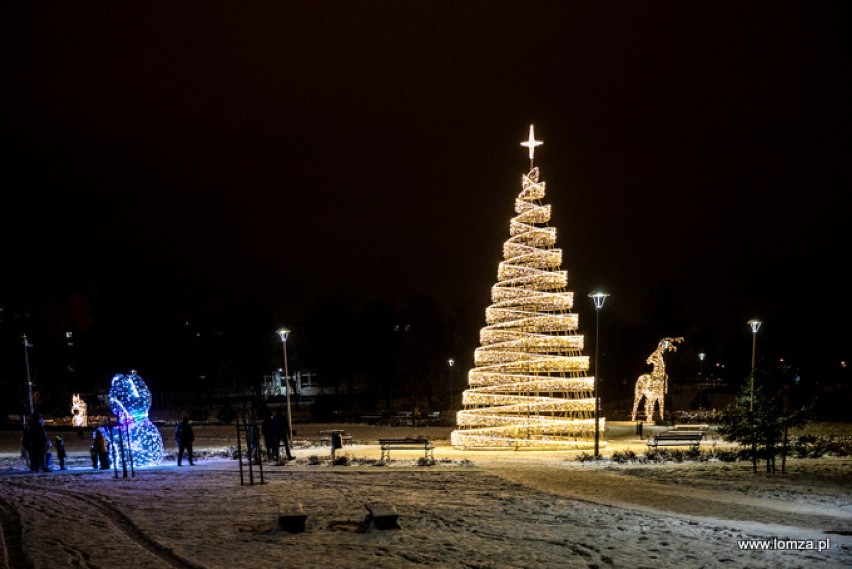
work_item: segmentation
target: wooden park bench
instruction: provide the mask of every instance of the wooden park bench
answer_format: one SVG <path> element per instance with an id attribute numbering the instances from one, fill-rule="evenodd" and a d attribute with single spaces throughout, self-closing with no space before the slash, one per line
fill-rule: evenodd
<path id="1" fill-rule="evenodd" d="M 320 436 L 320 446 L 331 445 L 332 434 L 336 433 L 340 434 L 342 444 L 345 446 L 347 444 L 352 445 L 353 443 L 352 436 L 344 430 L 323 430 L 319 432 Z"/>
<path id="2" fill-rule="evenodd" d="M 415 418 L 411 411 L 402 411 L 395 414 L 390 417 L 390 425 L 393 426 L 407 425 L 411 425 L 415 424 Z"/>
<path id="3" fill-rule="evenodd" d="M 442 422 L 442 415 L 441 411 L 433 411 L 424 417 L 421 421 L 428 425 L 436 425 Z"/>
<path id="4" fill-rule="evenodd" d="M 426 459 L 434 463 L 434 445 L 431 440 L 425 437 L 409 437 L 407 438 L 383 438 L 379 439 L 381 450 L 381 461 L 390 460 L 390 449 L 423 450 Z"/>
<path id="5" fill-rule="evenodd" d="M 699 447 L 700 442 L 704 439 L 705 431 L 700 431 L 670 430 L 656 435 L 647 440 L 648 447 L 656 448 L 660 446 L 689 446 L 695 449 Z"/>

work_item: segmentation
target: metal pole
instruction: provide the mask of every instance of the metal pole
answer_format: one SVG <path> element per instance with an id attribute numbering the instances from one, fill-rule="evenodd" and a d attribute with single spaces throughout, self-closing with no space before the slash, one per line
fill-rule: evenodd
<path id="1" fill-rule="evenodd" d="M 596 330 L 595 351 L 593 392 L 594 398 L 594 424 L 595 428 L 594 451 L 594 457 L 598 459 L 599 453 L 600 428 L 599 419 L 599 402 L 598 391 L 599 371 L 598 367 L 599 363 L 599 317 L 600 311 L 604 304 L 605 300 L 609 295 L 599 291 L 590 293 L 588 296 L 593 299 L 596 313 Z"/>
<path id="2" fill-rule="evenodd" d="M 599 352 L 598 348 L 599 336 L 599 317 L 600 309 L 596 307 L 596 331 L 595 354 L 594 396 L 594 412 L 595 428 L 594 451 L 594 456 L 596 459 L 599 455 L 599 439 L 600 435 L 599 428 L 599 414 L 598 391 L 598 376 L 599 372 L 598 363 L 598 356 Z"/>
<path id="3" fill-rule="evenodd" d="M 29 362 L 28 357 L 28 348 L 30 345 L 27 339 L 26 333 L 23 336 L 23 342 L 25 359 L 25 363 L 28 391 L 29 413 L 30 418 L 34 413 L 34 408 L 32 388 L 32 383 L 31 379 Z"/>
<path id="4" fill-rule="evenodd" d="M 750 389 L 749 412 L 753 411 L 754 391 L 755 360 L 756 344 L 756 338 L 757 332 L 756 329 L 753 333 L 753 345 L 751 363 L 750 385 Z"/>
<path id="5" fill-rule="evenodd" d="M 242 487 L 244 484 L 244 480 L 242 458 L 242 450 L 240 438 L 241 435 L 240 430 L 239 418 L 235 422 L 237 437 L 237 452 L 239 465 L 240 477 L 240 482 Z"/>
<path id="6" fill-rule="evenodd" d="M 283 342 L 284 362 L 284 366 L 286 390 L 288 429 L 290 445 L 292 444 L 293 436 L 291 410 L 291 398 L 290 394 L 291 388 L 288 369 L 287 350 L 286 348 L 287 342 L 285 338 Z"/>
<path id="7" fill-rule="evenodd" d="M 753 412 L 754 396 L 755 355 L 756 351 L 756 336 L 762 322 L 753 318 L 748 323 L 752 330 L 753 338 L 751 369 L 749 385 L 750 390 L 749 405 L 749 414 L 751 423 L 752 451 L 752 456 L 753 472 L 757 473 L 757 447 L 755 417 Z"/>
<path id="8" fill-rule="evenodd" d="M 450 412 L 453 408 L 453 389 L 454 385 L 453 379 L 454 363 L 455 363 L 454 359 L 448 359 L 449 371 L 449 403 L 448 405 Z"/>

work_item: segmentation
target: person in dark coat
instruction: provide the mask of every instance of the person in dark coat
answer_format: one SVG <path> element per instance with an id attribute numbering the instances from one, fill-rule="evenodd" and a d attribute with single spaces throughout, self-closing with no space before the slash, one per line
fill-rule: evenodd
<path id="1" fill-rule="evenodd" d="M 98 457 L 99 467 L 102 470 L 108 470 L 110 466 L 108 447 L 107 440 L 100 428 L 95 430 L 93 448 Z"/>
<path id="2" fill-rule="evenodd" d="M 33 413 L 25 428 L 23 438 L 23 443 L 27 451 L 30 462 L 30 470 L 35 472 L 40 471 L 50 471 L 46 463 L 46 458 L 49 445 L 48 437 L 43 425 L 43 419 L 39 413 Z"/>
<path id="3" fill-rule="evenodd" d="M 272 420 L 273 426 L 273 430 L 275 441 L 275 446 L 276 458 L 280 457 L 280 449 L 283 445 L 287 460 L 293 460 L 290 447 L 288 432 L 288 426 L 283 416 L 281 408 L 279 406 Z"/>
<path id="4" fill-rule="evenodd" d="M 67 455 L 64 444 L 64 440 L 61 436 L 57 435 L 55 438 L 55 443 L 57 458 L 59 462 L 60 470 L 66 470 L 65 460 Z"/>
<path id="5" fill-rule="evenodd" d="M 343 448 L 343 440 L 341 431 L 336 430 L 332 432 L 330 440 L 331 456 L 334 461 L 335 457 L 336 451 Z"/>
<path id="6" fill-rule="evenodd" d="M 266 449 L 267 460 L 277 459 L 278 451 L 272 415 L 266 410 L 261 425 L 261 430 L 264 441 L 264 445 Z"/>
<path id="7" fill-rule="evenodd" d="M 193 454 L 194 431 L 188 416 L 184 416 L 182 420 L 177 426 L 175 434 L 175 438 L 178 445 L 177 465 L 182 467 L 182 461 L 185 451 L 190 465 L 194 465 Z"/>
<path id="8" fill-rule="evenodd" d="M 97 429 L 93 435 L 92 442 L 90 448 L 90 455 L 92 463 L 94 469 L 98 469 L 99 463 L 99 455 L 96 449 L 96 444 L 95 440 Z"/>

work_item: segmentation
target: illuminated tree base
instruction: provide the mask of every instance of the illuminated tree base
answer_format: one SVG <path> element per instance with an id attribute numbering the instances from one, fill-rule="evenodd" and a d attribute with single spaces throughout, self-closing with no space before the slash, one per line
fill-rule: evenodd
<path id="1" fill-rule="evenodd" d="M 571 449 L 592 448 L 595 429 L 594 419 L 564 420 L 542 417 L 538 425 L 532 424 L 522 427 L 518 425 L 507 425 L 502 427 L 484 428 L 473 428 L 454 431 L 451 435 L 451 446 L 466 448 L 556 448 Z M 605 429 L 605 420 L 599 419 L 600 432 Z M 602 441 L 598 446 L 606 446 Z"/>

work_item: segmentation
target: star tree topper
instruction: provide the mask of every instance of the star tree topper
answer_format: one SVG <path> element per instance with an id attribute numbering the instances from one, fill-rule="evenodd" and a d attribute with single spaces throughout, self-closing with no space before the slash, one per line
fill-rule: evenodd
<path id="1" fill-rule="evenodd" d="M 529 156 L 531 164 L 531 169 L 533 163 L 535 147 L 540 146 L 544 142 L 535 140 L 534 131 L 534 125 L 530 124 L 529 139 L 526 141 L 521 143 L 521 146 L 527 147 L 529 150 Z"/>

